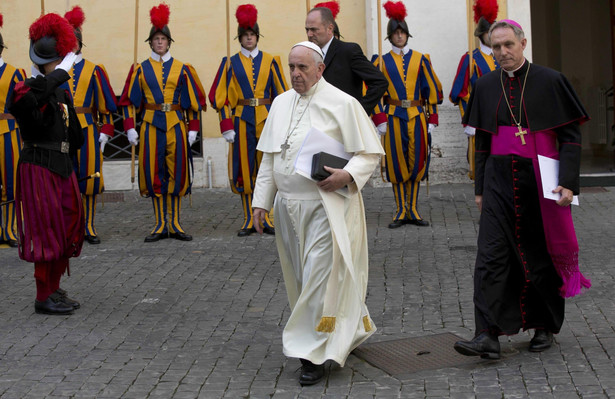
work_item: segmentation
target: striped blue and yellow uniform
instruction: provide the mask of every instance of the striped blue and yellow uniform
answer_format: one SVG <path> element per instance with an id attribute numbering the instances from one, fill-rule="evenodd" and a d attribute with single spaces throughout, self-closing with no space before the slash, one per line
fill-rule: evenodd
<path id="1" fill-rule="evenodd" d="M 7 102 L 12 96 L 16 84 L 26 78 L 25 71 L 14 67 L 4 62 L 0 67 L 0 183 L 1 188 L 0 202 L 7 202 L 15 199 L 15 189 L 17 166 L 21 149 L 21 139 L 18 126 L 14 118 L 8 112 L 8 106 Z M 16 240 L 16 224 L 14 203 L 12 202 L 1 207 L 0 211 L 0 241 Z"/>
<path id="2" fill-rule="evenodd" d="M 78 179 L 100 172 L 100 177 L 80 181 L 79 186 L 83 199 L 86 225 L 85 232 L 87 236 L 97 236 L 94 221 L 96 210 L 96 196 L 104 191 L 104 180 L 102 172 L 103 155 L 100 150 L 99 135 L 103 133 L 113 137 L 114 133 L 114 127 L 111 113 L 117 110 L 116 99 L 105 68 L 101 65 L 97 65 L 84 59 L 75 64 L 69 74 L 70 78 L 67 83 L 70 89 L 75 107 L 85 140 L 77 155 L 74 164 L 74 168 Z"/>
<path id="3" fill-rule="evenodd" d="M 241 195 L 244 214 L 244 222 L 242 229 L 253 228 L 252 213 L 252 195 L 255 181 L 262 156 L 256 149 L 271 103 L 276 96 L 287 90 L 287 84 L 283 75 L 280 58 L 258 50 L 258 55 L 253 59 L 239 52 L 231 57 L 227 68 L 227 57 L 223 58 L 209 93 L 209 97 L 212 107 L 219 112 L 221 133 L 232 129 L 236 132 L 235 142 L 230 144 L 228 158 L 228 173 L 231 188 L 233 192 Z M 267 99 L 266 104 L 253 106 L 241 104 L 247 99 Z M 268 218 L 267 223 L 272 228 L 271 222 Z"/>
<path id="4" fill-rule="evenodd" d="M 125 131 L 134 127 L 135 110 L 142 110 L 142 122 L 139 134 L 139 184 L 141 195 L 152 198 L 156 222 L 152 234 L 165 233 L 184 233 L 179 221 L 181 206 L 180 198 L 190 192 L 192 181 L 192 157 L 188 142 L 187 131 L 198 131 L 200 127 L 200 113 L 206 107 L 204 91 L 193 67 L 171 57 L 166 61 L 157 61 L 151 58 L 131 68 L 120 101 L 123 113 Z"/>
<path id="5" fill-rule="evenodd" d="M 499 68 L 499 65 L 492 55 L 483 53 L 480 49 L 476 48 L 473 52 L 473 64 L 474 68 L 470 79 L 470 70 L 469 65 L 470 59 L 467 52 L 461 58 L 458 67 L 456 75 L 454 79 L 449 98 L 452 103 L 459 106 L 462 119 L 464 115 L 473 87 L 477 79 L 489 72 Z"/>
<path id="6" fill-rule="evenodd" d="M 417 209 L 417 204 L 420 182 L 428 173 L 430 150 L 430 139 L 427 127 L 428 123 L 438 124 L 437 105 L 442 103 L 443 96 L 440 82 L 435 73 L 428 55 L 410 49 L 405 55 L 398 54 L 392 51 L 382 56 L 383 66 L 382 70 L 389 83 L 387 90 L 383 98 L 383 109 L 387 117 L 388 129 L 384 139 L 384 147 L 386 155 L 386 180 L 392 183 L 397 206 L 397 211 L 393 219 L 394 221 L 407 219 L 416 220 L 422 219 Z M 372 62 L 379 68 L 379 58 L 375 55 Z M 402 101 L 411 104 L 400 105 Z M 389 99 L 397 105 L 388 103 Z"/>
<path id="7" fill-rule="evenodd" d="M 473 59 L 473 69 L 470 77 L 470 58 L 467 52 L 462 56 L 454 79 L 449 98 L 452 103 L 458 106 L 462 119 L 463 119 L 473 87 L 477 79 L 489 72 L 499 68 L 499 65 L 492 55 L 483 53 L 478 47 L 472 51 Z M 468 138 L 468 161 L 470 165 L 469 177 L 473 180 L 475 167 L 474 162 L 474 136 Z"/>

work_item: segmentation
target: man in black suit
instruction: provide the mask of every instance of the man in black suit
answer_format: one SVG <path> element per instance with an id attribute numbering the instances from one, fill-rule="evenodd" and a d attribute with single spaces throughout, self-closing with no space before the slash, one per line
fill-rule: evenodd
<path id="1" fill-rule="evenodd" d="M 325 7 L 316 7 L 307 14 L 305 27 L 308 40 L 318 45 L 325 55 L 325 69 L 323 76 L 326 81 L 357 99 L 369 115 L 371 115 L 377 103 L 382 97 L 388 86 L 388 82 L 384 76 L 365 56 L 360 46 L 355 43 L 341 41 L 334 37 L 335 20 L 330 9 Z M 363 81 L 368 88 L 363 96 Z"/>

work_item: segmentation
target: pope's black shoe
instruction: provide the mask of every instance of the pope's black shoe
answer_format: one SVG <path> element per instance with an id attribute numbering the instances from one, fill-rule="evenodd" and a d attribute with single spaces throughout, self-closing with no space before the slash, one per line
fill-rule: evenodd
<path id="1" fill-rule="evenodd" d="M 245 237 L 250 235 L 256 232 L 256 230 L 253 226 L 252 228 L 240 229 L 237 234 L 238 237 Z"/>
<path id="2" fill-rule="evenodd" d="M 271 235 L 275 235 L 275 231 L 274 227 L 266 226 L 263 228 L 263 232 L 266 234 Z"/>
<path id="3" fill-rule="evenodd" d="M 73 313 L 74 307 L 62 302 L 59 295 L 53 292 L 45 301 L 40 301 L 36 300 L 34 305 L 36 313 L 42 314 L 55 315 L 69 315 Z"/>
<path id="4" fill-rule="evenodd" d="M 406 224 L 409 224 L 411 220 L 407 219 L 398 219 L 400 220 L 395 220 L 388 225 L 388 228 L 393 229 L 398 228 Z"/>
<path id="5" fill-rule="evenodd" d="M 101 241 L 98 236 L 86 235 L 85 236 L 85 241 L 86 241 L 90 244 L 96 245 L 101 243 Z"/>
<path id="6" fill-rule="evenodd" d="M 153 233 L 145 237 L 144 242 L 149 243 L 158 241 L 162 239 L 166 239 L 168 236 L 168 232 L 164 232 L 160 233 Z"/>
<path id="7" fill-rule="evenodd" d="M 529 350 L 531 352 L 541 352 L 551 347 L 553 338 L 553 334 L 550 332 L 543 329 L 536 329 L 534 336 L 530 341 Z"/>
<path id="8" fill-rule="evenodd" d="M 174 232 L 176 233 L 171 233 L 169 234 L 170 238 L 171 238 L 183 241 L 192 241 L 193 237 L 190 235 L 183 232 Z"/>
<path id="9" fill-rule="evenodd" d="M 429 226 L 429 222 L 421 219 L 422 220 L 418 220 L 419 219 L 415 220 L 409 220 L 409 222 L 407 223 L 422 227 Z"/>
<path id="10" fill-rule="evenodd" d="M 60 288 L 58 288 L 55 292 L 59 297 L 61 301 L 71 306 L 75 309 L 79 309 L 81 304 L 77 301 L 73 299 L 68 297 L 66 291 Z"/>
<path id="11" fill-rule="evenodd" d="M 500 359 L 500 344 L 497 336 L 492 335 L 487 332 L 483 332 L 469 341 L 459 341 L 454 344 L 454 349 L 460 354 L 468 356 L 479 356 L 485 359 Z"/>
<path id="12" fill-rule="evenodd" d="M 302 386 L 307 385 L 313 385 L 317 383 L 323 379 L 324 375 L 324 364 L 317 365 L 305 359 L 300 359 L 302 364 L 300 377 L 299 382 Z"/>

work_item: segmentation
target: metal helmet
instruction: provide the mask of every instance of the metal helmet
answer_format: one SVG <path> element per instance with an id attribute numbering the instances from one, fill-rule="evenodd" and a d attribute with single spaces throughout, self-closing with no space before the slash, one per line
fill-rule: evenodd
<path id="1" fill-rule="evenodd" d="M 73 27 L 74 29 L 74 33 L 77 38 L 79 45 L 79 53 L 83 45 L 82 34 L 82 30 L 81 26 L 85 20 L 85 16 L 83 11 L 80 6 L 74 6 L 70 11 L 66 12 L 64 16 Z"/>
<path id="2" fill-rule="evenodd" d="M 474 32 L 474 36 L 481 38 L 482 35 L 488 32 L 491 26 L 495 21 L 497 17 L 498 9 L 498 5 L 497 0 L 476 0 L 473 6 L 474 16 L 474 22 L 477 24 Z"/>
<path id="3" fill-rule="evenodd" d="M 4 48 L 6 48 L 6 46 L 4 44 L 4 42 L 1 33 L 0 36 L 0 55 L 1 55 Z M 3 16 L 0 12 L 0 27 L 4 26 L 3 25 Z"/>
<path id="4" fill-rule="evenodd" d="M 251 4 L 245 4 L 237 7 L 235 15 L 238 23 L 237 34 L 237 38 L 241 39 L 241 37 L 246 31 L 251 30 L 257 37 L 257 41 L 260 36 L 260 30 L 257 21 L 257 16 L 258 12 L 255 6 Z"/>
<path id="5" fill-rule="evenodd" d="M 156 33 L 161 33 L 165 35 L 171 43 L 173 40 L 168 25 L 169 21 L 170 9 L 168 5 L 162 2 L 159 6 L 154 6 L 150 11 L 150 19 L 153 26 L 150 30 L 150 33 L 148 37 L 145 41 L 150 43 L 152 41 L 153 37 Z"/>
<path id="6" fill-rule="evenodd" d="M 406 9 L 404 3 L 401 1 L 394 2 L 392 1 L 388 1 L 382 6 L 385 8 L 386 14 L 389 19 L 387 26 L 387 38 L 390 40 L 391 37 L 397 29 L 400 29 L 408 35 L 408 37 L 412 37 L 409 31 L 405 18 L 407 15 Z"/>

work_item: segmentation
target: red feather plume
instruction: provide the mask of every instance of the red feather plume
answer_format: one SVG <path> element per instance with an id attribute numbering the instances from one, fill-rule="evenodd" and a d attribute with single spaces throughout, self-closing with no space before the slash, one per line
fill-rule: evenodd
<path id="1" fill-rule="evenodd" d="M 332 13 L 334 19 L 335 19 L 340 10 L 339 2 L 335 1 L 328 1 L 326 2 L 322 2 L 315 5 L 314 8 L 322 7 L 330 9 Z"/>
<path id="2" fill-rule="evenodd" d="M 0 27 L 4 26 L 3 25 L 3 16 L 0 12 Z"/>
<path id="3" fill-rule="evenodd" d="M 170 9 L 168 5 L 162 2 L 159 6 L 154 6 L 150 11 L 150 19 L 153 26 L 158 29 L 161 29 L 169 23 Z"/>
<path id="4" fill-rule="evenodd" d="M 483 17 L 491 24 L 496 20 L 498 11 L 498 5 L 497 0 L 476 0 L 473 7 L 474 15 L 474 20 L 477 24 L 481 17 Z"/>
<path id="5" fill-rule="evenodd" d="M 36 41 L 46 36 L 53 36 L 56 40 L 56 50 L 59 55 L 63 57 L 74 49 L 78 43 L 75 35 L 73 26 L 63 17 L 55 13 L 49 13 L 38 18 L 29 28 L 29 38 L 34 41 Z"/>
<path id="6" fill-rule="evenodd" d="M 241 28 L 246 29 L 253 27 L 257 21 L 257 14 L 258 12 L 256 8 L 253 4 L 245 4 L 237 7 L 236 13 L 235 15 L 238 23 Z"/>
<path id="7" fill-rule="evenodd" d="M 80 29 L 82 25 L 85 20 L 85 16 L 83 11 L 81 7 L 79 6 L 74 6 L 70 11 L 66 12 L 64 16 L 72 26 L 76 29 Z"/>
<path id="8" fill-rule="evenodd" d="M 392 2 L 394 1 L 387 1 L 383 6 L 386 12 L 387 18 L 391 19 L 403 21 L 407 15 L 405 6 L 402 1 Z"/>

